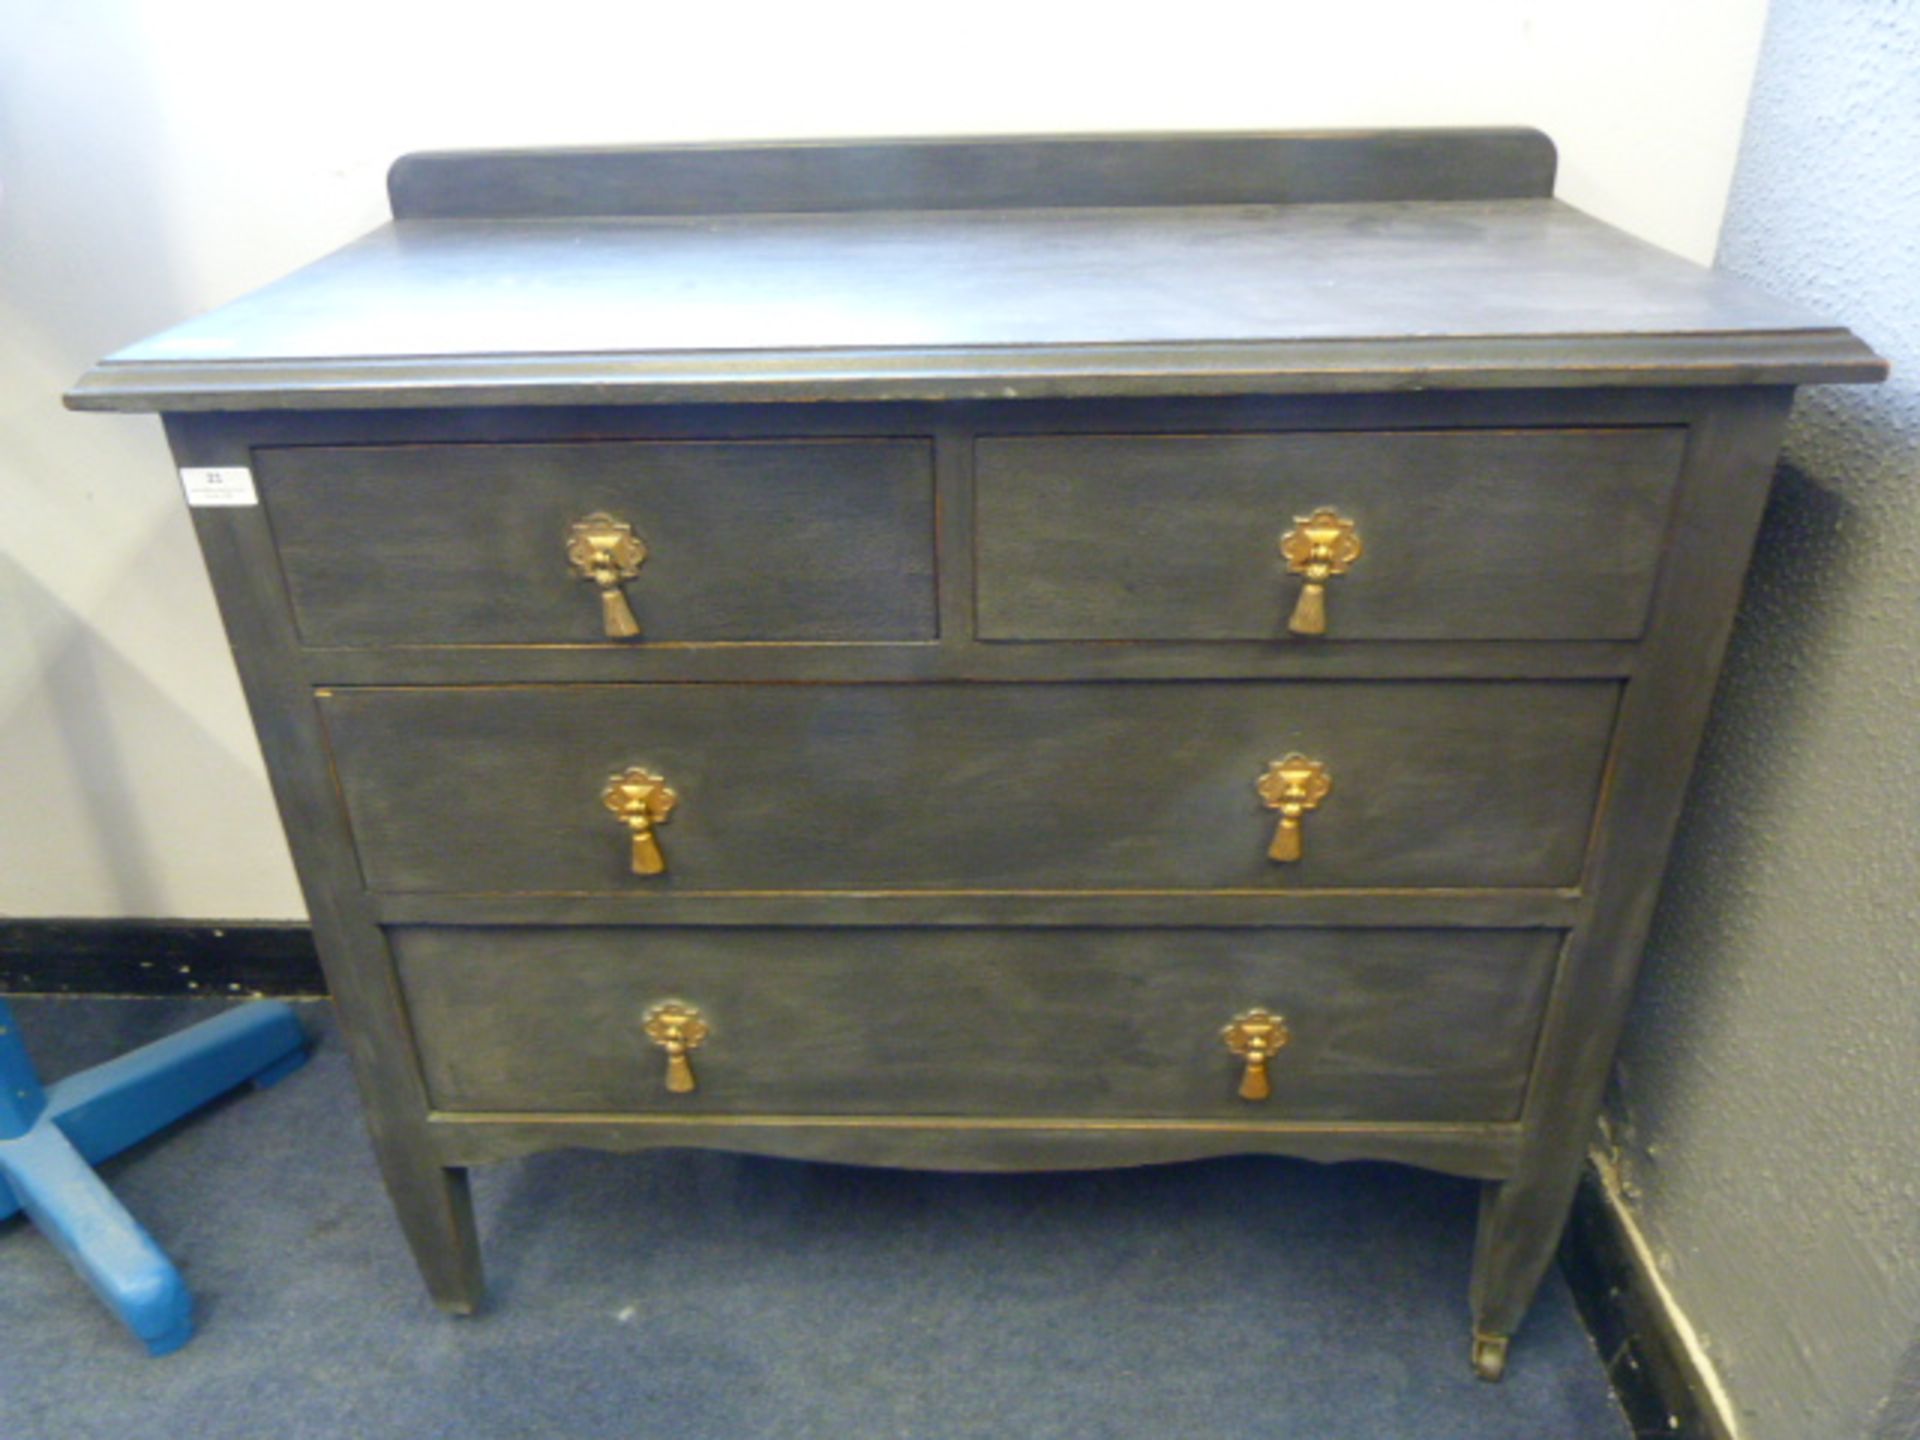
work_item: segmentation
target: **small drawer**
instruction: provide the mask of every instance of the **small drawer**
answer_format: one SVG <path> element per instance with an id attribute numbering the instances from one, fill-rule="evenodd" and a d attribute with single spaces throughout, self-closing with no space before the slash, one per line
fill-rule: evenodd
<path id="1" fill-rule="evenodd" d="M 982 438 L 976 448 L 977 631 L 984 640 L 1286 641 L 1317 630 L 1329 640 L 1625 640 L 1641 634 L 1684 447 L 1680 428 L 1343 432 Z M 1314 538 L 1335 564 L 1302 614 Z M 1351 526 L 1314 535 L 1301 523 L 1324 509 Z"/>
<path id="2" fill-rule="evenodd" d="M 647 1112 L 681 1114 L 1161 1117 L 1230 1120 L 1504 1121 L 1516 1119 L 1561 935 L 1551 931 L 1200 929 L 793 930 L 660 928 L 521 929 L 404 927 L 389 932 L 433 1106 L 446 1111 Z M 1268 1011 L 1265 1098 L 1244 1098 L 1250 1064 L 1222 1032 L 1252 1009 Z M 655 1015 L 650 1035 L 648 1013 L 670 1001 L 687 1008 Z M 686 1063 L 669 1070 L 676 1037 Z"/>
<path id="3" fill-rule="evenodd" d="M 1251 682 L 1042 684 L 660 684 L 334 690 L 319 701 L 368 886 L 392 893 L 920 890 L 1266 890 L 1339 886 L 1564 886 L 1578 883 L 1618 697 L 1616 682 Z M 1321 776 L 1276 765 L 1295 753 L 1321 766 Z M 1297 858 L 1273 858 L 1290 841 Z"/>
<path id="4" fill-rule="evenodd" d="M 936 636 L 931 446 L 918 440 L 740 442 L 624 442 L 267 448 L 254 452 L 255 469 L 303 641 L 316 647 L 932 640 Z"/>

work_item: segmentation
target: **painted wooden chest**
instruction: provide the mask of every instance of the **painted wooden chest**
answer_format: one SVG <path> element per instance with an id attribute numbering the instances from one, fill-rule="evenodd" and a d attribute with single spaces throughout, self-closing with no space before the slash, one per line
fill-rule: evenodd
<path id="1" fill-rule="evenodd" d="M 719 1148 L 877 1164 L 992 1169 L 1117 1166 L 1237 1152 L 1410 1161 L 1486 1182 L 1471 1300 L 1476 1370 L 1494 1379 L 1561 1230 L 1614 1045 L 1795 384 L 1879 379 L 1883 365 L 1849 332 L 1645 245 L 1552 200 L 1553 147 L 1533 131 L 839 143 L 409 156 L 392 171 L 393 223 L 283 283 L 101 362 L 69 395 L 75 407 L 164 413 L 280 804 L 394 1204 L 435 1299 L 458 1312 L 481 1299 L 466 1167 L 557 1146 Z"/>

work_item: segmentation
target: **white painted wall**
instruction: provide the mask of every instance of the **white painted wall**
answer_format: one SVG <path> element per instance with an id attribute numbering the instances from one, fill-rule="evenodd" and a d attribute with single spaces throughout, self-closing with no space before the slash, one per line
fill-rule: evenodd
<path id="1" fill-rule="evenodd" d="M 1807 389 L 1798 399 L 1648 953 L 1608 1107 L 1622 1177 L 1663 1282 L 1731 1396 L 1733 1432 L 1749 1440 L 1920 1440 L 1920 946 L 1920 755 L 1913 744 L 1920 701 L 1920 261 L 1920 2 L 1862 6 L 1854 0 L 1774 0 L 1721 249 L 1724 267 L 1849 325 L 1892 363 L 1888 384 Z"/>
<path id="2" fill-rule="evenodd" d="M 292 918 L 302 911 L 221 633 L 156 422 L 63 413 L 58 392 L 97 357 L 312 260 L 384 219 L 383 172 L 395 155 L 419 148 L 801 136 L 1522 123 L 1543 127 L 1561 146 L 1561 195 L 1612 222 L 1702 261 L 1714 250 L 1764 18 L 1765 0 L 1455 0 L 1350 0 L 1344 5 L 1204 0 L 1150 7 L 983 0 L 948 8 L 855 0 L 662 6 L 553 0 L 516 7 L 339 0 L 314 8 L 152 0 L 0 0 L 0 914 Z"/>

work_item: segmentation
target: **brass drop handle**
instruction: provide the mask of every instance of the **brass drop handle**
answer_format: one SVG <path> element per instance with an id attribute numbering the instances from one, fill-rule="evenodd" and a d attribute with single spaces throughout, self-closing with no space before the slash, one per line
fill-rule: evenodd
<path id="1" fill-rule="evenodd" d="M 667 866 L 654 828 L 669 820 L 678 802 L 678 795 L 661 776 L 637 765 L 610 777 L 602 793 L 602 801 L 606 808 L 629 827 L 631 838 L 631 868 L 634 875 L 651 876 L 663 873 Z"/>
<path id="2" fill-rule="evenodd" d="M 1296 518 L 1294 526 L 1280 538 L 1279 549 L 1291 573 L 1302 574 L 1306 579 L 1289 621 L 1289 631 L 1301 635 L 1323 635 L 1327 628 L 1325 585 L 1329 578 L 1343 574 L 1363 555 L 1363 544 L 1353 521 L 1324 506 L 1307 516 Z"/>
<path id="3" fill-rule="evenodd" d="M 566 555 L 578 578 L 592 582 L 598 587 L 604 632 L 610 638 L 632 638 L 640 635 L 640 627 L 622 589 L 622 582 L 636 577 L 649 552 L 629 523 L 598 511 L 574 522 L 569 528 Z"/>
<path id="4" fill-rule="evenodd" d="M 1302 818 L 1317 807 L 1332 790 L 1331 773 L 1320 763 L 1296 752 L 1270 763 L 1257 782 L 1257 789 L 1266 807 L 1280 812 L 1278 826 L 1268 852 L 1268 859 L 1282 863 L 1296 862 L 1302 858 Z"/>
<path id="5" fill-rule="evenodd" d="M 1253 1008 L 1238 1015 L 1220 1032 L 1227 1049 L 1245 1062 L 1238 1093 L 1240 1098 L 1250 1101 L 1264 1101 L 1272 1095 L 1267 1062 L 1289 1043 L 1291 1037 L 1285 1018 L 1261 1008 Z"/>
<path id="6" fill-rule="evenodd" d="M 653 1005 L 643 1017 L 643 1029 L 648 1039 L 666 1052 L 665 1089 L 671 1093 L 682 1094 L 694 1092 L 697 1086 L 689 1055 L 709 1037 L 710 1027 L 703 1014 L 695 1007 L 676 1000 L 667 1000 Z"/>

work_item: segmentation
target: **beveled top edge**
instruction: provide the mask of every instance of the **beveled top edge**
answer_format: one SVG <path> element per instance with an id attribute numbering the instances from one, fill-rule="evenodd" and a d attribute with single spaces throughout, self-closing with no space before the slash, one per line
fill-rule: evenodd
<path id="1" fill-rule="evenodd" d="M 1835 329 L 1677 336 L 1426 338 L 1187 346 L 1087 346 L 1049 349 L 633 355 L 583 354 L 185 363 L 105 360 L 82 377 L 63 399 L 73 410 L 165 413 L 314 409 L 384 409 L 522 405 L 969 401 L 1315 393 L 1344 394 L 1437 390 L 1878 383 L 1889 373 L 1887 363 L 1849 330 Z"/>
<path id="2" fill-rule="evenodd" d="M 389 198 L 395 219 L 637 217 L 875 210 L 928 210 L 1542 198 L 1552 195 L 1557 162 L 1554 142 L 1540 130 L 1522 127 L 862 138 L 417 153 L 401 156 L 388 173 Z"/>

